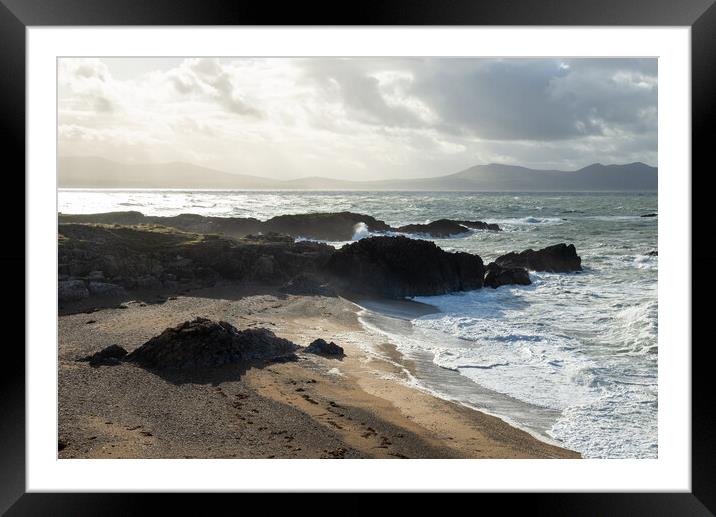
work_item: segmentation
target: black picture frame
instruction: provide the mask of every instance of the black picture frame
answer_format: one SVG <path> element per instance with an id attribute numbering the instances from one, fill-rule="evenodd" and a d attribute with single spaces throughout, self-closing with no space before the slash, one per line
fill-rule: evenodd
<path id="1" fill-rule="evenodd" d="M 478 0 L 382 0 L 356 6 L 334 2 L 282 3 L 280 8 L 268 3 L 203 0 L 176 1 L 165 0 L 0 0 L 0 95 L 3 155 L 8 164 L 5 187 L 24 192 L 25 148 L 25 31 L 28 26 L 213 25 L 421 25 L 691 26 L 692 63 L 692 170 L 683 172 L 690 175 L 692 188 L 692 238 L 708 234 L 698 231 L 708 219 L 709 202 L 698 200 L 709 192 L 703 184 L 707 169 L 697 175 L 693 172 L 704 167 L 716 139 L 713 118 L 716 105 L 716 7 L 713 0 L 505 0 L 486 3 Z M 570 515 L 713 515 L 716 510 L 716 442 L 713 438 L 716 421 L 716 402 L 711 384 L 710 340 L 694 341 L 692 348 L 692 489 L 691 493 L 592 494 L 486 494 L 479 497 L 494 499 L 508 512 L 518 506 L 537 514 Z M 25 355 L 17 340 L 6 339 L 3 346 L 0 404 L 0 511 L 10 515 L 53 515 L 138 514 L 148 509 L 146 499 L 159 497 L 139 494 L 25 494 Z M 24 207 L 16 207 L 7 235 L 16 245 L 1 247 L 0 259 L 5 271 L 25 271 L 25 232 L 16 221 L 18 213 L 24 213 Z M 712 252 L 691 250 L 693 271 L 714 269 L 716 257 Z M 692 286 L 692 322 L 704 321 L 709 304 L 698 304 L 696 295 L 705 288 Z M 352 511 L 368 510 L 369 500 L 353 495 Z M 6 279 L 20 294 L 20 274 Z M 32 310 L 12 297 L 15 310 Z M 690 343 L 674 343 L 670 345 L 688 347 Z M 184 496 L 180 504 L 189 510 Z"/>

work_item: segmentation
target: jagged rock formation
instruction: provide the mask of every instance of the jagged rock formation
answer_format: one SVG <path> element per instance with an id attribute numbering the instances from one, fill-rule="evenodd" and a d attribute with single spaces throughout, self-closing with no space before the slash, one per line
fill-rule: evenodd
<path id="1" fill-rule="evenodd" d="M 479 256 L 466 253 L 447 253 L 430 241 L 415 240 L 404 237 L 371 237 L 349 244 L 338 250 L 331 256 L 326 266 L 327 272 L 333 275 L 338 283 L 353 291 L 370 293 L 392 298 L 402 298 L 408 296 L 434 295 L 482 288 L 484 275 L 484 264 Z"/>
<path id="2" fill-rule="evenodd" d="M 58 296 L 61 304 L 80 301 L 90 296 L 105 297 L 127 297 L 127 290 L 158 289 L 168 291 L 211 286 L 223 280 L 259 286 L 273 286 L 288 294 L 334 296 L 339 292 L 346 291 L 396 298 L 409 296 L 434 295 L 481 288 L 484 284 L 493 287 L 510 284 L 529 284 L 529 276 L 520 269 L 561 272 L 581 270 L 581 261 L 573 245 L 560 244 L 536 251 L 530 250 L 501 256 L 486 270 L 479 255 L 446 252 L 430 241 L 391 236 L 368 237 L 337 249 L 324 243 L 295 240 L 289 236 L 273 232 L 231 238 L 210 234 L 197 234 L 155 225 L 123 225 L 64 223 L 59 225 L 58 250 Z M 438 220 L 432 229 L 442 231 L 458 223 Z"/>
<path id="3" fill-rule="evenodd" d="M 272 360 L 292 354 L 299 347 L 290 341 L 276 336 L 269 330 L 262 328 L 251 328 L 240 331 L 227 322 L 217 322 L 204 318 L 197 318 L 165 330 L 157 336 L 151 339 L 126 356 L 125 360 L 150 369 L 160 370 L 209 368 L 230 364 Z"/>
<path id="4" fill-rule="evenodd" d="M 535 251 L 531 249 L 520 252 L 512 252 L 499 257 L 495 261 L 496 264 L 504 268 L 523 268 L 535 271 L 558 272 L 567 272 L 582 271 L 581 258 L 577 255 L 575 246 L 572 244 L 561 243 Z"/>
<path id="5" fill-rule="evenodd" d="M 412 224 L 399 227 L 396 231 L 403 233 L 422 234 L 437 238 L 444 238 L 465 233 L 470 231 L 469 228 L 455 221 L 447 219 L 441 219 L 425 224 Z"/>
<path id="6" fill-rule="evenodd" d="M 328 356 L 344 356 L 344 349 L 333 342 L 328 342 L 323 339 L 319 338 L 309 344 L 302 352 Z"/>
<path id="7" fill-rule="evenodd" d="M 505 285 L 529 285 L 532 283 L 527 272 L 524 268 L 516 267 L 503 267 L 493 262 L 486 266 L 487 272 L 484 281 L 484 286 L 495 288 Z"/>
<path id="8" fill-rule="evenodd" d="M 74 279 L 69 280 L 60 280 L 58 283 L 58 298 L 59 302 L 77 301 L 88 297 L 90 294 L 85 281 Z"/>
<path id="9" fill-rule="evenodd" d="M 471 229 L 483 229 L 499 231 L 499 226 L 478 221 L 453 221 L 445 218 L 426 225 L 409 225 L 398 228 L 394 228 L 384 222 L 368 215 L 349 212 L 296 214 L 276 216 L 264 222 L 254 218 L 211 217 L 194 214 L 182 214 L 170 217 L 154 216 L 147 216 L 135 211 L 93 214 L 59 214 L 59 223 L 81 223 L 130 225 L 151 224 L 174 228 L 184 231 L 206 234 L 211 233 L 237 238 L 247 237 L 247 235 L 273 232 L 297 238 L 332 241 L 344 241 L 351 240 L 359 224 L 364 224 L 369 231 L 375 233 L 395 232 L 423 234 L 438 238 L 458 233 L 463 233 Z"/>
<path id="10" fill-rule="evenodd" d="M 184 232 L 164 227 L 144 225 L 131 226 L 73 224 L 59 224 L 58 250 L 59 298 L 61 302 L 80 300 L 90 295 L 120 295 L 124 289 L 141 289 L 158 288 L 175 289 L 181 286 L 208 286 L 221 279 L 268 283 L 285 282 L 299 274 L 319 270 L 334 250 L 331 246 L 314 242 L 296 242 L 290 237 L 274 234 L 238 239 Z"/>
<path id="11" fill-rule="evenodd" d="M 499 225 L 492 223 L 488 223 L 481 221 L 471 221 L 461 220 L 456 222 L 471 229 L 485 230 L 496 231 L 501 231 Z"/>

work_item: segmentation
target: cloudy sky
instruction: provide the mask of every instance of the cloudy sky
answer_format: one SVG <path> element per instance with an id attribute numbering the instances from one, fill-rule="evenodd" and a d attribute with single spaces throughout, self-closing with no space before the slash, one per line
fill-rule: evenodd
<path id="1" fill-rule="evenodd" d="M 59 123 L 59 152 L 61 156 L 99 156 L 122 162 L 188 162 L 225 171 L 277 178 L 317 176 L 351 179 L 370 179 L 438 176 L 485 163 L 505 163 L 537 168 L 575 169 L 591 163 L 625 163 L 637 161 L 657 165 L 657 59 L 321 58 L 136 58 L 72 59 L 58 61 Z"/>

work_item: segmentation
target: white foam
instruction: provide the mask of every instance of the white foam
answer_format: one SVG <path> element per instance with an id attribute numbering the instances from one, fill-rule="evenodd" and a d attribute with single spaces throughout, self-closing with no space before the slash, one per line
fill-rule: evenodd
<path id="1" fill-rule="evenodd" d="M 612 302 L 612 292 L 606 289 L 599 298 L 590 297 L 588 283 L 581 287 L 579 277 L 541 274 L 531 287 L 506 287 L 435 297 L 422 297 L 417 299 L 437 306 L 444 312 L 419 318 L 413 321 L 416 327 L 437 333 L 420 344 L 413 342 L 411 347 L 422 346 L 434 353 L 434 364 L 456 371 L 480 385 L 523 401 L 560 411 L 561 415 L 548 434 L 587 457 L 656 457 L 656 421 L 657 402 L 655 363 L 657 359 L 657 304 L 648 287 L 635 287 L 646 300 L 632 300 L 619 294 L 620 303 Z M 458 336 L 463 345 L 442 346 L 439 335 Z M 615 293 L 623 293 L 627 286 L 613 286 Z M 585 304 L 578 302 L 584 296 Z"/>
<path id="2" fill-rule="evenodd" d="M 633 260 L 633 264 L 636 268 L 641 269 L 658 269 L 658 257 L 650 255 L 636 255 Z"/>
<path id="3" fill-rule="evenodd" d="M 558 438 L 569 448 L 580 451 L 586 458 L 655 458 L 658 454 L 657 433 L 657 418 L 646 419 L 642 416 L 646 409 L 655 415 L 657 408 L 657 396 L 655 388 L 646 390 L 642 387 L 620 386 L 589 402 L 568 407 L 564 410 L 562 415 L 549 432 L 551 436 Z M 609 431 L 618 428 L 618 435 Z"/>
<path id="4" fill-rule="evenodd" d="M 553 409 L 563 410 L 571 404 L 579 403 L 591 396 L 591 377 L 587 372 L 594 364 L 576 351 L 577 345 L 572 339 L 562 336 L 536 335 L 533 330 L 518 329 L 507 323 L 502 323 L 497 320 L 483 320 L 445 315 L 438 318 L 416 320 L 415 324 L 420 327 L 449 329 L 464 337 L 465 347 L 458 349 L 433 348 L 435 364 L 458 371 L 463 375 L 488 388 L 526 402 Z"/>
<path id="5" fill-rule="evenodd" d="M 355 225 L 353 229 L 354 233 L 351 241 L 355 241 L 368 237 L 372 235 L 367 225 L 363 222 L 360 222 Z"/>

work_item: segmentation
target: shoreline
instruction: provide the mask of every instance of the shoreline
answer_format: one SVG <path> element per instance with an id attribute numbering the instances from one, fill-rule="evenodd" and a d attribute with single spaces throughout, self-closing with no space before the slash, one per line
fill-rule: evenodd
<path id="1" fill-rule="evenodd" d="M 427 379 L 420 378 L 410 365 L 413 361 L 400 351 L 397 345 L 391 343 L 389 350 L 387 343 L 382 346 L 386 356 L 374 351 L 382 360 L 392 361 L 398 366 L 406 369 L 413 380 L 405 385 L 417 389 L 429 395 L 499 419 L 511 426 L 527 433 L 536 439 L 550 445 L 558 447 L 564 447 L 561 443 L 547 434 L 548 427 L 539 428 L 517 421 L 504 411 L 492 411 L 486 407 L 476 405 L 445 392 L 427 385 Z M 363 316 L 377 315 L 381 318 L 397 318 L 405 321 L 412 326 L 412 319 L 426 315 L 443 313 L 440 309 L 433 305 L 412 300 L 370 300 L 365 305 L 361 305 L 362 299 L 353 300 L 346 298 L 348 302 L 352 303 L 361 309 L 357 318 L 367 333 L 384 333 L 384 330 L 369 324 L 364 320 Z M 508 396 L 479 385 L 457 372 L 433 364 L 435 371 L 443 372 L 445 376 L 456 375 L 463 379 L 465 385 L 477 388 L 492 395 L 494 399 L 507 398 Z M 525 408 L 531 405 L 516 400 L 517 405 L 523 404 Z M 554 413 L 545 409 L 544 413 Z"/>
<path id="2" fill-rule="evenodd" d="M 64 445 L 58 457 L 231 457 L 520 458 L 576 458 L 580 455 L 539 439 L 496 416 L 434 395 L 405 382 L 406 358 L 385 343 L 383 351 L 397 362 L 367 352 L 368 340 L 379 340 L 360 325 L 357 302 L 339 298 L 287 295 L 269 290 L 256 295 L 256 290 L 229 284 L 170 297 L 160 303 L 125 303 L 126 309 L 104 308 L 91 313 L 66 311 L 59 318 L 59 439 Z M 167 378 L 131 365 L 92 368 L 74 359 L 114 342 L 130 351 L 166 328 L 197 316 L 227 321 L 239 328 L 263 326 L 302 346 L 319 337 L 335 341 L 347 350 L 342 361 L 299 352 L 299 361 L 250 367 L 237 376 L 235 371 L 216 372 L 215 377 L 187 382 Z"/>

